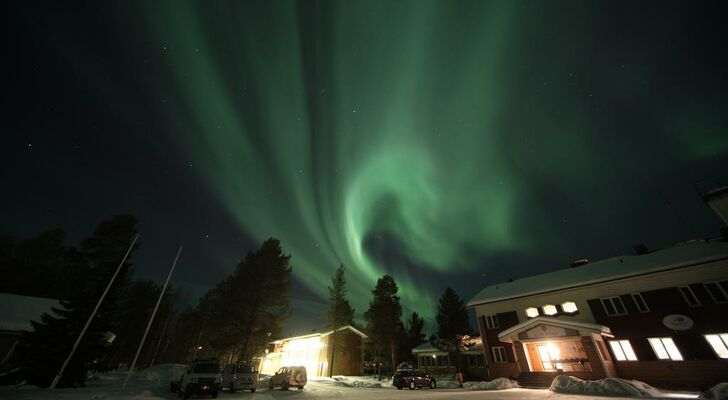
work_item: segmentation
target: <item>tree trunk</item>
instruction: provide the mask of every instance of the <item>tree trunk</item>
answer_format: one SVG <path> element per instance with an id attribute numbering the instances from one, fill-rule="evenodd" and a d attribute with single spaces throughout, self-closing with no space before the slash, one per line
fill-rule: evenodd
<path id="1" fill-rule="evenodd" d="M 393 335 L 390 340 L 391 362 L 390 373 L 393 377 L 393 374 L 396 362 L 396 356 L 397 346 L 395 336 Z"/>

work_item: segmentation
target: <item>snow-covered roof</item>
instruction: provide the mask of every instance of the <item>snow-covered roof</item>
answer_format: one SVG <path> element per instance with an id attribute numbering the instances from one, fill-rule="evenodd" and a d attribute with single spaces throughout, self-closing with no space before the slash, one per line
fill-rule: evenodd
<path id="1" fill-rule="evenodd" d="M 347 325 L 338 328 L 334 330 L 329 330 L 320 332 L 316 332 L 308 334 L 297 336 L 279 339 L 270 343 L 280 343 L 293 340 L 304 339 L 314 337 L 320 337 L 327 336 L 335 332 L 343 330 L 348 329 L 362 337 L 362 338 L 366 339 L 369 337 L 365 334 L 351 325 Z"/>
<path id="2" fill-rule="evenodd" d="M 692 241 L 643 255 L 625 255 L 589 263 L 578 267 L 568 268 L 515 280 L 511 282 L 497 284 L 486 287 L 476 295 L 467 303 L 468 307 L 514 298 L 534 295 L 564 289 L 672 269 L 708 263 L 728 258 L 728 242 L 714 242 Z"/>
<path id="3" fill-rule="evenodd" d="M 11 331 L 32 330 L 30 320 L 39 321 L 42 313 L 51 312 L 51 307 L 60 307 L 59 301 L 52 299 L 19 295 L 4 293 L 0 293 L 0 331 Z"/>

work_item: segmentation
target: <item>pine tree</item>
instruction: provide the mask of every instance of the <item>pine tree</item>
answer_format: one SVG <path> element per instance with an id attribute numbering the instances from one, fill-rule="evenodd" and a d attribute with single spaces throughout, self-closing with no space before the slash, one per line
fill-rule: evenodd
<path id="1" fill-rule="evenodd" d="M 462 368 L 460 356 L 461 352 L 461 347 L 460 338 L 464 335 L 470 335 L 472 332 L 464 302 L 451 287 L 447 287 L 439 301 L 438 310 L 436 318 L 438 326 L 437 335 L 430 340 L 436 347 L 455 355 L 457 372 L 461 372 Z"/>
<path id="2" fill-rule="evenodd" d="M 398 288 L 393 278 L 389 275 L 385 275 L 377 281 L 369 308 L 363 316 L 367 322 L 367 331 L 372 339 L 375 350 L 379 355 L 385 354 L 390 362 L 391 367 L 396 366 L 397 348 L 397 337 L 402 328 L 401 318 L 402 310 L 397 294 Z"/>
<path id="3" fill-rule="evenodd" d="M 99 224 L 93 235 L 83 241 L 78 249 L 70 249 L 68 257 L 77 266 L 76 271 L 85 271 L 78 278 L 74 286 L 75 292 L 66 300 L 61 301 L 62 308 L 52 308 L 53 314 L 42 314 L 40 322 L 31 321 L 34 330 L 23 335 L 20 351 L 21 369 L 25 378 L 29 383 L 42 387 L 49 386 L 62 364 L 126 251 L 136 231 L 136 218 L 129 215 L 120 215 Z M 130 255 L 92 322 L 59 383 L 59 387 L 68 386 L 84 386 L 87 370 L 94 368 L 104 355 L 107 348 L 104 342 L 107 333 L 117 328 L 112 318 L 117 306 L 117 294 L 122 286 L 127 282 L 127 277 L 132 266 Z"/>
<path id="4" fill-rule="evenodd" d="M 280 242 L 276 239 L 270 238 L 264 242 L 257 251 L 248 253 L 243 261 L 238 264 L 234 272 L 206 294 L 200 302 L 198 311 L 202 319 L 201 340 L 218 356 L 227 355 L 229 360 L 240 359 L 248 361 L 255 355 L 262 351 L 272 337 L 280 336 L 283 323 L 289 312 L 289 296 L 291 267 L 289 265 L 290 256 L 282 253 Z M 213 325 L 215 329 L 204 329 Z"/>
<path id="5" fill-rule="evenodd" d="M 342 263 L 336 271 L 332 280 L 332 286 L 328 287 L 329 293 L 329 297 L 330 307 L 327 313 L 326 318 L 330 329 L 333 329 L 331 349 L 331 364 L 329 370 L 329 377 L 333 377 L 338 332 L 336 330 L 344 326 L 353 324 L 354 310 L 349 303 L 346 297 L 347 292 L 345 278 L 345 268 Z"/>

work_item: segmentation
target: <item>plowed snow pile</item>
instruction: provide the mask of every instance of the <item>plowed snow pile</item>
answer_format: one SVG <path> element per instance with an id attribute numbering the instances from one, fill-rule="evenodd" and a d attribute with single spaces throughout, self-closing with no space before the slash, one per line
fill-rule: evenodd
<path id="1" fill-rule="evenodd" d="M 712 400 L 728 400 L 728 382 L 724 382 L 718 384 L 703 392 L 699 397 L 699 399 Z"/>
<path id="2" fill-rule="evenodd" d="M 469 390 L 500 390 L 518 388 L 519 386 L 517 382 L 504 378 L 498 378 L 491 381 L 479 381 L 463 382 L 463 388 Z M 437 387 L 445 389 L 459 388 L 458 382 L 450 380 L 446 380 L 444 381 L 437 381 Z"/>
<path id="3" fill-rule="evenodd" d="M 665 395 L 660 390 L 640 381 L 617 378 L 607 378 L 595 381 L 586 381 L 575 377 L 564 375 L 559 375 L 553 381 L 549 390 L 559 393 L 578 394 L 605 396 L 615 396 L 645 398 L 662 397 Z"/>

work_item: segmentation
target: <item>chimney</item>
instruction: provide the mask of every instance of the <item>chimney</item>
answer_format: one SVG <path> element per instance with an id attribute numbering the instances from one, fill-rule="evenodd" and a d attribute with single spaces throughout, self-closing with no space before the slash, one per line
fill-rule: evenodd
<path id="1" fill-rule="evenodd" d="M 589 260 L 585 258 L 581 258 L 583 259 L 578 259 L 572 262 L 570 265 L 572 268 L 581 266 L 589 263 Z"/>
<path id="2" fill-rule="evenodd" d="M 728 225 L 728 186 L 722 186 L 718 187 L 715 187 L 701 194 L 703 199 L 721 219 L 725 225 Z"/>
<path id="3" fill-rule="evenodd" d="M 635 244 L 633 247 L 635 254 L 639 255 L 643 255 L 649 253 L 649 251 L 646 245 L 642 243 L 638 243 L 640 244 Z"/>

